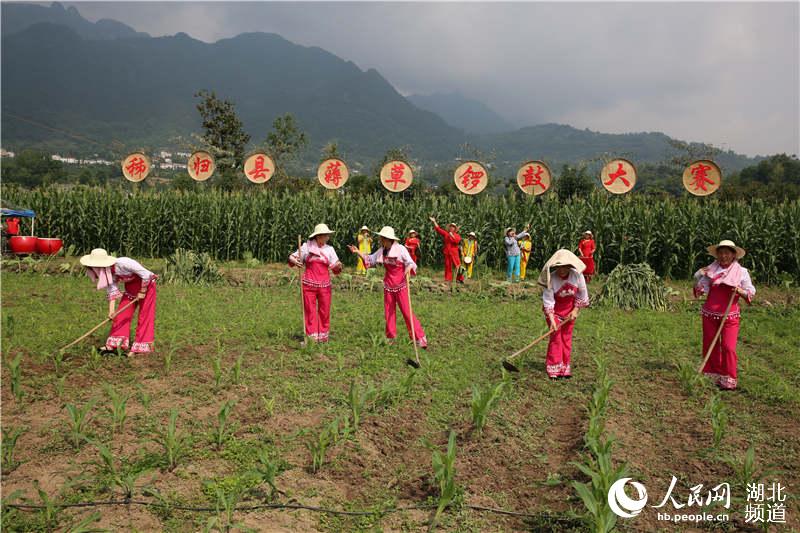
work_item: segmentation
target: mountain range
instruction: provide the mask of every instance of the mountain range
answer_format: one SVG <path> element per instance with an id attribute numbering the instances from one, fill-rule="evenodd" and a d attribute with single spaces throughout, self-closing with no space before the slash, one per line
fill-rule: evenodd
<path id="1" fill-rule="evenodd" d="M 318 160 L 320 147 L 335 140 L 344 156 L 367 169 L 390 148 L 405 147 L 414 161 L 446 162 L 461 154 L 459 147 L 467 143 L 485 153 L 492 153 L 501 166 L 512 166 L 535 157 L 556 164 L 589 159 L 605 153 L 622 155 L 638 162 L 660 162 L 671 154 L 670 138 L 662 133 L 605 134 L 551 123 L 518 129 L 488 107 L 457 92 L 403 97 L 376 69 L 365 70 L 318 47 L 301 46 L 271 33 L 247 33 L 212 43 L 201 42 L 184 33 L 163 37 L 152 37 L 113 20 L 87 21 L 72 7 L 2 3 L 2 143 L 4 148 L 36 147 L 66 151 L 121 153 L 131 149 L 190 148 L 190 133 L 201 131 L 195 93 L 205 88 L 233 101 L 254 145 L 262 143 L 276 117 L 291 112 L 312 143 L 303 158 L 308 162 Z M 729 151 L 717 158 L 726 170 L 738 170 L 755 160 Z"/>

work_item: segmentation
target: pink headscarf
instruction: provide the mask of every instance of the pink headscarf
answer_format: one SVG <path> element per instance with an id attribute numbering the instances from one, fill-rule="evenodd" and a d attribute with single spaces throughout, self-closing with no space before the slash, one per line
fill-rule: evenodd
<path id="1" fill-rule="evenodd" d="M 742 280 L 744 270 L 735 258 L 732 263 L 726 267 L 722 267 L 716 260 L 707 269 L 706 275 L 711 281 L 711 285 L 718 285 L 722 284 L 738 288 Z"/>
<path id="2" fill-rule="evenodd" d="M 105 288 L 113 282 L 113 274 L 110 266 L 102 268 L 96 267 L 91 267 L 86 269 L 87 275 L 92 281 L 97 283 L 97 290 L 101 290 Z"/>

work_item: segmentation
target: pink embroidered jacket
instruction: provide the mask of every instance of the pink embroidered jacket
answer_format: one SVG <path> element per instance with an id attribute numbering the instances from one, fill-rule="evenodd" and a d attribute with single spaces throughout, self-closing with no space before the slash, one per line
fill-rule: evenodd
<path id="1" fill-rule="evenodd" d="M 314 287 L 331 287 L 330 269 L 337 275 L 341 270 L 342 266 L 333 247 L 326 244 L 320 247 L 314 239 L 308 241 L 301 246 L 299 257 L 300 262 L 304 264 L 305 268 L 303 275 L 302 283 L 307 286 Z M 296 251 L 290 255 L 289 265 L 294 266 L 291 259 L 298 259 L 298 252 Z"/>
<path id="2" fill-rule="evenodd" d="M 747 304 L 751 303 L 756 291 L 748 271 L 736 261 L 724 268 L 716 262 L 709 265 L 705 274 L 700 269 L 694 274 L 696 284 L 693 291 L 695 296 L 708 295 L 706 300 L 701 310 L 703 316 L 719 319 L 724 315 L 731 294 L 732 286 L 724 282 L 733 279 L 733 284 L 738 281 L 737 286 L 745 291 Z M 740 317 L 740 308 L 738 304 L 739 296 L 735 296 L 727 318 L 733 319 Z"/>
<path id="3" fill-rule="evenodd" d="M 371 268 L 378 264 L 382 264 L 385 268 L 384 285 L 385 290 L 391 292 L 398 292 L 406 287 L 405 268 L 411 264 L 411 271 L 416 274 L 417 266 L 411 257 L 409 250 L 395 241 L 390 248 L 388 253 L 384 255 L 384 250 L 382 246 L 375 252 L 367 257 L 366 267 Z"/>
<path id="4" fill-rule="evenodd" d="M 589 300 L 588 293 L 583 275 L 570 268 L 570 272 L 566 279 L 563 279 L 555 273 L 551 274 L 550 279 L 550 286 L 543 291 L 543 310 L 546 315 L 553 313 L 563 318 L 571 312 L 575 307 L 584 308 L 589 306 Z"/>
<path id="5" fill-rule="evenodd" d="M 131 258 L 125 257 L 119 257 L 111 267 L 112 277 L 112 282 L 106 286 L 108 300 L 113 300 L 120 299 L 123 295 L 117 285 L 120 281 L 126 283 L 132 281 L 137 277 L 141 278 L 142 282 L 140 291 L 146 291 L 150 283 L 158 277 L 155 274 L 144 267 L 137 261 Z M 126 295 L 131 299 L 136 295 Z"/>

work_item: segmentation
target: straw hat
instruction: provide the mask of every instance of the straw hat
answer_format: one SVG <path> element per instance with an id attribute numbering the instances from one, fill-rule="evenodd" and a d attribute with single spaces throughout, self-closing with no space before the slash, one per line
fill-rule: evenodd
<path id="1" fill-rule="evenodd" d="M 452 222 L 451 222 L 448 224 L 448 228 L 451 227 L 451 226 L 456 228 L 457 229 L 458 229 L 458 225 L 456 223 Z"/>
<path id="2" fill-rule="evenodd" d="M 587 235 L 587 234 L 591 236 L 593 235 L 592 231 L 588 230 L 587 230 L 583 232 L 583 235 Z"/>
<path id="3" fill-rule="evenodd" d="M 730 240 L 722 240 L 716 245 L 709 246 L 707 249 L 708 253 L 713 256 L 716 256 L 717 249 L 721 247 L 727 247 L 735 250 L 736 255 L 736 259 L 740 259 L 747 253 L 743 248 L 736 246 L 734 242 Z"/>
<path id="4" fill-rule="evenodd" d="M 103 268 L 112 266 L 116 262 L 116 258 L 108 254 L 106 250 L 98 248 L 92 250 L 90 254 L 81 257 L 80 262 L 83 266 L 92 267 Z"/>
<path id="5" fill-rule="evenodd" d="M 397 241 L 401 240 L 396 236 L 394 229 L 389 226 L 384 226 L 379 232 L 375 232 L 377 235 L 391 240 Z"/>
<path id="6" fill-rule="evenodd" d="M 415 235 L 419 235 L 417 231 L 412 229 L 408 233 L 408 235 L 414 234 Z"/>
<path id="7" fill-rule="evenodd" d="M 510 231 L 514 231 L 514 228 L 512 227 L 507 227 L 505 230 L 505 234 L 507 235 Z"/>
<path id="8" fill-rule="evenodd" d="M 544 266 L 538 280 L 538 284 L 546 288 L 550 286 L 550 274 L 551 269 L 561 266 L 569 266 L 575 270 L 580 274 L 585 270 L 586 266 L 573 252 L 565 249 L 560 249 L 551 256 Z"/>
<path id="9" fill-rule="evenodd" d="M 368 231 L 370 231 L 368 227 L 365 225 L 360 228 L 359 232 Z"/>
<path id="10" fill-rule="evenodd" d="M 323 223 L 316 225 L 313 232 L 309 235 L 309 239 L 310 239 L 318 235 L 331 234 L 336 232 L 329 229 L 327 225 Z"/>
<path id="11" fill-rule="evenodd" d="M 475 237 L 477 238 L 477 236 L 475 232 L 470 232 L 469 231 L 468 236 Z"/>

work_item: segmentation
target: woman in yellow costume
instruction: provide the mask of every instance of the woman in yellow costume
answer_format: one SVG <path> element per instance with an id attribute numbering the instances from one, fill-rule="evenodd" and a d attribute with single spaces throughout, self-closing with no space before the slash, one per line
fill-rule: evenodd
<path id="1" fill-rule="evenodd" d="M 372 253 L 372 239 L 370 231 L 367 226 L 362 226 L 357 237 L 358 250 L 363 253 L 369 255 Z M 367 270 L 361 258 L 358 257 L 357 272 L 366 276 Z"/>
<path id="2" fill-rule="evenodd" d="M 529 234 L 525 234 L 525 235 L 519 242 L 521 254 L 520 261 L 520 280 L 524 280 L 526 275 L 526 267 L 530 257 L 532 248 L 532 243 L 531 238 Z"/>
<path id="3" fill-rule="evenodd" d="M 474 232 L 470 232 L 467 237 L 463 242 L 461 252 L 463 263 L 466 268 L 467 279 L 468 278 L 472 279 L 473 269 L 477 256 L 478 250 L 477 236 Z"/>

